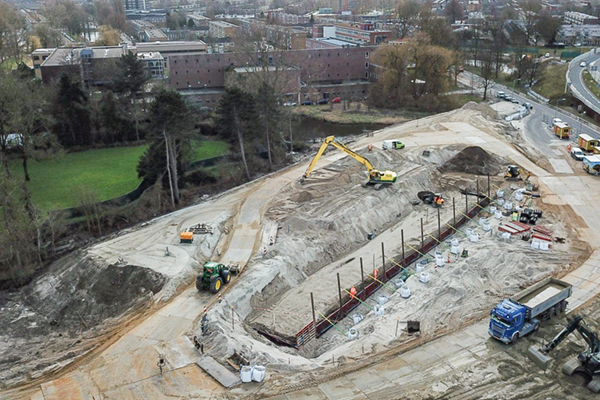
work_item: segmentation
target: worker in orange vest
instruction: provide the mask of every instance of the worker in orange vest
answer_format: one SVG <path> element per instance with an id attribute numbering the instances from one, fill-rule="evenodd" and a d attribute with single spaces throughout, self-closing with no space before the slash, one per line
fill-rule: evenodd
<path id="1" fill-rule="evenodd" d="M 354 299 L 354 298 L 356 294 L 356 288 L 354 287 L 353 286 L 350 290 L 350 294 L 352 299 Z"/>

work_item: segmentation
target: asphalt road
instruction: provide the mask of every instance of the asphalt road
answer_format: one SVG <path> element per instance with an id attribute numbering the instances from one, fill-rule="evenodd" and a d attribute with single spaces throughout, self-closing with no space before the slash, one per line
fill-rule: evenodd
<path id="1" fill-rule="evenodd" d="M 557 147 L 552 145 L 553 143 L 562 141 L 552 134 L 551 128 L 553 119 L 558 118 L 567 123 L 572 127 L 572 133 L 571 137 L 574 141 L 580 133 L 584 133 L 596 138 L 600 138 L 600 128 L 591 126 L 581 119 L 573 114 L 564 111 L 558 108 L 542 103 L 536 99 L 512 90 L 506 86 L 494 83 L 488 90 L 488 98 L 494 101 L 504 101 L 496 98 L 497 91 L 503 91 L 508 95 L 518 100 L 520 104 L 528 102 L 534 105 L 530 115 L 524 118 L 524 122 L 528 134 L 528 138 L 537 144 L 543 153 L 547 154 Z M 461 82 L 474 87 L 478 92 L 482 92 L 481 78 L 468 72 L 463 72 Z M 562 140 L 566 145 L 572 141 Z M 595 59 L 600 58 L 600 54 L 594 55 Z"/>
<path id="2" fill-rule="evenodd" d="M 596 52 L 596 49 L 576 57 L 573 61 L 569 63 L 569 68 L 567 74 L 567 81 L 571 83 L 571 90 L 574 95 L 585 103 L 589 107 L 599 114 L 600 112 L 600 100 L 593 94 L 592 94 L 584 84 L 582 74 L 585 68 L 580 67 L 581 62 L 586 62 L 587 66 L 591 63 L 600 59 L 600 52 Z"/>

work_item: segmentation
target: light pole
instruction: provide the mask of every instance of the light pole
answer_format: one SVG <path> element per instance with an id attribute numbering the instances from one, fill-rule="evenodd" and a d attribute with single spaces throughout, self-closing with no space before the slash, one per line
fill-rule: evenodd
<path id="1" fill-rule="evenodd" d="M 561 101 L 565 101 L 567 99 L 565 98 L 560 98 L 562 99 L 557 99 L 556 104 L 555 112 L 554 117 L 555 120 L 557 115 L 557 110 L 559 102 Z"/>
<path id="2" fill-rule="evenodd" d="M 580 126 L 579 127 L 579 135 L 581 135 L 582 127 L 582 117 L 579 117 Z M 586 112 L 587 111 L 583 111 L 582 113 L 585 117 Z"/>
<path id="3" fill-rule="evenodd" d="M 517 81 L 521 81 L 521 78 L 516 78 L 518 79 L 513 80 L 513 91 L 515 91 L 515 84 Z"/>

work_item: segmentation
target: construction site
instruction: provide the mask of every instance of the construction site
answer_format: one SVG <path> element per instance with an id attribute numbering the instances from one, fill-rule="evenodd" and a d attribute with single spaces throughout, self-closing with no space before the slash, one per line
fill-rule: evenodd
<path id="1" fill-rule="evenodd" d="M 324 139 L 296 164 L 187 208 L 123 231 L 55 262 L 47 273 L 20 290 L 0 297 L 1 338 L 0 399 L 262 399 L 535 399 L 598 398 L 593 387 L 600 370 L 561 372 L 562 364 L 586 349 L 582 334 L 599 362 L 594 335 L 580 332 L 599 332 L 600 288 L 599 213 L 594 200 L 600 193 L 597 178 L 583 172 L 567 154 L 566 142 L 552 139 L 553 154 L 547 154 L 526 138 L 523 129 L 505 122 L 488 105 L 469 103 L 461 109 L 385 128 L 369 135 Z M 509 334 L 508 326 L 517 322 L 501 313 L 505 298 L 528 308 L 522 330 Z M 497 319 L 507 327 L 496 337 L 490 323 L 490 311 L 499 309 Z M 570 330 L 542 351 L 554 359 L 534 355 L 566 326 Z M 526 303 L 522 293 L 526 292 L 540 304 Z"/>

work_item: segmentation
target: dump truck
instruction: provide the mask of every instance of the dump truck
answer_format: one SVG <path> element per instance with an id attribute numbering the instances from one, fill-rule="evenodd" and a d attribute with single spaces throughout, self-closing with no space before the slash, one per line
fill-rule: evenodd
<path id="1" fill-rule="evenodd" d="M 570 136 L 571 131 L 571 127 L 567 124 L 563 122 L 556 122 L 553 124 L 553 128 L 555 135 L 561 139 L 568 139 Z"/>
<path id="2" fill-rule="evenodd" d="M 505 299 L 491 310 L 488 334 L 494 338 L 504 343 L 508 344 L 527 334 L 538 330 L 540 323 L 564 312 L 567 306 L 567 298 L 571 295 L 572 287 L 569 283 L 549 277 L 507 299 Z"/>
<path id="3" fill-rule="evenodd" d="M 595 147 L 600 146 L 600 141 L 599 139 L 595 139 L 589 135 L 585 134 L 580 134 L 577 141 L 577 146 L 580 148 L 584 151 L 589 152 L 593 152 L 595 149 Z"/>

